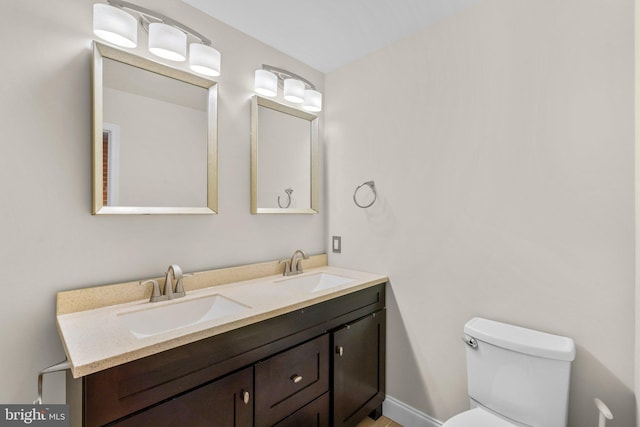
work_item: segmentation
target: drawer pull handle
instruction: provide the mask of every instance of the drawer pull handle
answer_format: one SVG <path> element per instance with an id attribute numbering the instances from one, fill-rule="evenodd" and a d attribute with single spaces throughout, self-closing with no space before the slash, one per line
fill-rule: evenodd
<path id="1" fill-rule="evenodd" d="M 295 383 L 298 383 L 302 381 L 303 377 L 299 375 L 295 374 L 289 378 Z"/>
<path id="2" fill-rule="evenodd" d="M 344 348 L 341 346 L 336 346 L 336 352 L 339 356 L 343 356 L 344 352 Z"/>
<path id="3" fill-rule="evenodd" d="M 242 394 L 242 399 L 244 403 L 244 404 L 248 404 L 250 400 L 250 396 L 249 392 L 245 391 L 243 391 Z"/>

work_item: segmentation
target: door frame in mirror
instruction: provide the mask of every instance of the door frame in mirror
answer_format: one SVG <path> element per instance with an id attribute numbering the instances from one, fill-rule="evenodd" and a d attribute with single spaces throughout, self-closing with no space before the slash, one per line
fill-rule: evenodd
<path id="1" fill-rule="evenodd" d="M 251 214 L 319 214 L 319 152 L 318 129 L 318 116 L 280 103 L 257 95 L 253 95 L 251 103 Z M 264 208 L 258 207 L 258 149 L 259 144 L 258 113 L 259 107 L 263 107 L 310 121 L 310 208 Z"/>
<path id="2" fill-rule="evenodd" d="M 218 210 L 217 108 L 218 82 L 180 70 L 171 67 L 101 43 L 94 41 L 93 46 L 92 75 L 92 146 L 93 150 L 92 159 L 93 196 L 92 205 L 92 214 L 216 214 Z M 104 124 L 103 117 L 103 58 L 108 58 L 138 68 L 200 87 L 208 90 L 207 107 L 207 206 L 185 207 L 122 206 L 109 206 L 103 204 L 103 178 L 102 174 L 103 160 L 102 137 Z"/>

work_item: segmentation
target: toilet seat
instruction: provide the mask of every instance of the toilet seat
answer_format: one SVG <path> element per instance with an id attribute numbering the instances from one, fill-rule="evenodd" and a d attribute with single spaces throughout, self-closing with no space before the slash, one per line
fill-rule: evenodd
<path id="1" fill-rule="evenodd" d="M 517 427 L 517 425 L 509 422 L 481 408 L 475 408 L 456 415 L 445 422 L 441 427 Z"/>

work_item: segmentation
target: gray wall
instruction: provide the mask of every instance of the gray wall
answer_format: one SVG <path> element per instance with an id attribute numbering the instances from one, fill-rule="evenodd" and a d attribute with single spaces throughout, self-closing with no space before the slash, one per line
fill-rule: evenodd
<path id="1" fill-rule="evenodd" d="M 0 126 L 2 130 L 0 180 L 0 221 L 2 281 L 3 296 L 0 300 L 0 335 L 2 339 L 0 403 L 29 403 L 35 398 L 37 370 L 64 359 L 55 324 L 55 293 L 61 290 L 162 275 L 169 263 L 178 263 L 186 272 L 287 257 L 298 247 L 310 253 L 325 252 L 326 214 L 299 216 L 250 216 L 250 98 L 253 93 L 253 71 L 264 63 L 282 67 L 304 76 L 323 89 L 323 75 L 244 35 L 223 25 L 177 0 L 140 1 L 136 3 L 173 17 L 209 37 L 222 54 L 222 72 L 219 95 L 219 216 L 91 216 L 90 58 L 92 35 L 92 2 L 84 0 L 62 0 L 50 6 L 39 0 L 7 1 L 3 6 L 3 23 L 0 27 L 0 43 L 3 59 L 0 83 Z M 63 401 L 64 380 L 55 374 L 45 380 L 45 400 L 50 403 Z M 141 31 L 139 53 L 145 56 L 146 39 Z"/>
<path id="2" fill-rule="evenodd" d="M 635 424 L 634 361 L 634 12 L 632 0 L 560 0 L 556 1 L 484 0 L 449 19 L 326 76 L 326 139 L 330 202 L 329 235 L 342 235 L 342 255 L 330 254 L 330 264 L 388 274 L 392 280 L 388 327 L 388 394 L 442 421 L 467 407 L 464 348 L 459 339 L 465 322 L 476 315 L 572 337 L 577 345 L 570 395 L 570 427 L 585 427 L 598 423 L 593 398 L 597 396 L 609 404 L 616 418 L 606 425 L 628 427 Z M 370 210 L 357 209 L 351 199 L 355 186 L 373 178 L 380 198 Z"/>

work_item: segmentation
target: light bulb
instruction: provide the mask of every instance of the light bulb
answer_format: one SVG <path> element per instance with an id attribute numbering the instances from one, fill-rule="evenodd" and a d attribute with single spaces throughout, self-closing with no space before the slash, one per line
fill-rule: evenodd
<path id="1" fill-rule="evenodd" d="M 315 90 L 308 89 L 304 91 L 304 102 L 302 108 L 309 111 L 314 112 L 320 112 L 322 109 L 322 93 Z"/>
<path id="2" fill-rule="evenodd" d="M 107 4 L 99 3 L 93 4 L 93 32 L 99 37 L 113 44 L 128 48 L 133 48 L 137 46 L 137 21 L 133 16 L 121 9 Z"/>
<path id="3" fill-rule="evenodd" d="M 269 71 L 261 69 L 255 70 L 255 77 L 254 88 L 256 92 L 262 95 L 270 97 L 275 97 L 277 94 L 277 76 L 273 73 Z"/>
<path id="4" fill-rule="evenodd" d="M 220 52 L 212 47 L 197 43 L 191 43 L 189 49 L 189 60 L 190 68 L 194 71 L 201 74 L 214 77 L 220 75 L 221 63 L 221 56 Z"/>
<path id="5" fill-rule="evenodd" d="M 304 97 L 305 85 L 302 81 L 295 79 L 291 78 L 284 80 L 284 99 L 293 103 L 304 103 Z"/>
<path id="6" fill-rule="evenodd" d="M 163 23 L 156 22 L 149 25 L 149 51 L 155 55 L 173 61 L 180 62 L 186 60 L 186 42 L 187 38 L 186 34 L 177 28 Z"/>

